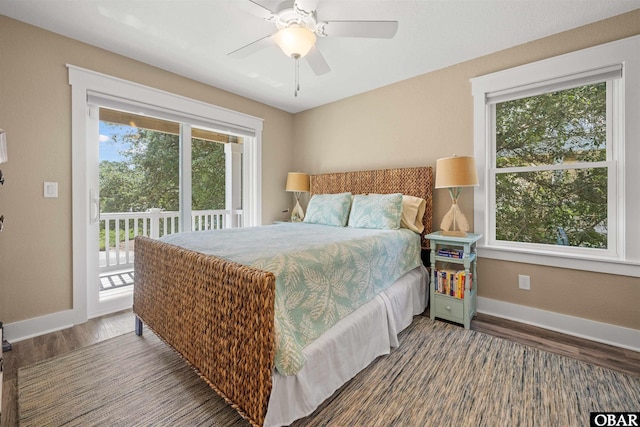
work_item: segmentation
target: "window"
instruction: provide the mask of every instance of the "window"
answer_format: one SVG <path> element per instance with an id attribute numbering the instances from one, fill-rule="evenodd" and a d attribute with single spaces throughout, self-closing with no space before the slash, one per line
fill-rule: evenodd
<path id="1" fill-rule="evenodd" d="M 632 38 L 472 79 L 474 102 L 474 143 L 481 184 L 475 194 L 475 230 L 485 235 L 479 246 L 480 256 L 524 262 L 640 276 L 640 250 L 637 221 L 640 197 L 633 187 L 640 175 L 634 166 L 640 161 L 640 137 L 638 133 L 640 69 L 640 37 Z"/>
<path id="2" fill-rule="evenodd" d="M 132 82 L 68 65 L 71 94 L 72 136 L 73 288 L 73 323 L 81 323 L 89 317 L 123 309 L 131 304 L 130 297 L 115 298 L 103 301 L 99 297 L 95 283 L 99 276 L 98 250 L 100 246 L 98 221 L 100 214 L 98 161 L 99 157 L 97 139 L 99 133 L 100 109 L 131 113 L 147 123 L 144 127 L 153 130 L 160 124 L 156 119 L 179 124 L 179 131 L 162 128 L 162 133 L 171 135 L 179 132 L 180 153 L 179 158 L 179 210 L 182 214 L 177 229 L 190 230 L 194 223 L 188 212 L 194 212 L 193 206 L 201 206 L 199 199 L 193 202 L 191 189 L 209 185 L 202 173 L 192 162 L 199 163 L 206 155 L 198 150 L 206 150 L 207 140 L 217 140 L 215 134 L 225 134 L 243 138 L 243 143 L 224 144 L 226 171 L 233 171 L 233 177 L 229 180 L 225 175 L 225 187 L 232 185 L 231 191 L 225 190 L 225 198 L 231 196 L 231 203 L 225 201 L 225 206 L 232 205 L 232 209 L 242 209 L 242 226 L 261 225 L 262 119 Z M 235 226 L 240 223 L 236 215 L 231 214 L 226 223 Z M 192 144 L 197 145 L 193 156 Z M 175 197 L 171 202 L 175 207 Z M 176 139 L 167 135 L 167 139 Z"/>
<path id="3" fill-rule="evenodd" d="M 495 115 L 495 128 L 492 153 L 496 160 L 490 172 L 495 183 L 495 240 L 500 241 L 607 249 L 609 240 L 608 201 L 612 201 L 612 209 L 615 209 L 615 200 L 608 199 L 609 187 L 613 191 L 616 187 L 615 177 L 609 182 L 609 169 L 615 167 L 615 162 L 607 162 L 612 156 L 607 143 L 607 83 L 598 83 L 494 104 L 492 110 Z"/>
<path id="4" fill-rule="evenodd" d="M 188 123 L 182 123 L 105 108 L 99 108 L 100 128 L 100 212 L 144 212 L 155 207 L 168 211 L 180 211 L 180 196 L 190 195 L 191 203 L 189 211 L 183 214 L 193 217 L 190 228 L 185 228 L 181 231 L 221 228 L 222 224 L 210 224 L 213 210 L 241 210 L 242 202 L 239 196 L 227 206 L 227 187 L 233 188 L 233 182 L 226 182 L 227 171 L 231 177 L 234 171 L 229 171 L 226 160 L 225 145 L 236 143 L 238 151 L 242 152 L 243 137 L 199 127 L 190 126 L 191 144 L 184 143 Z M 189 170 L 180 170 L 180 154 L 191 157 L 191 163 L 181 165 Z M 181 183 L 180 176 L 188 172 L 192 175 L 190 181 Z M 201 224 L 197 214 L 208 216 L 206 224 Z M 186 152 L 187 144 L 191 152 Z M 240 187 L 241 183 L 237 181 L 236 186 Z"/>
<path id="5" fill-rule="evenodd" d="M 99 181 L 100 209 L 101 213 L 144 212 L 151 208 L 158 208 L 176 212 L 179 208 L 179 132 L 181 124 L 100 107 L 99 112 L 100 125 L 99 162 Z"/>

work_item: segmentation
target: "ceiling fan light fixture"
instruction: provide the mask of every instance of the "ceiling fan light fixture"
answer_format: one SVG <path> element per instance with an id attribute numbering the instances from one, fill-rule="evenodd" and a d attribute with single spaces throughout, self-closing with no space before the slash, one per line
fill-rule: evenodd
<path id="1" fill-rule="evenodd" d="M 316 37 L 314 33 L 306 27 L 295 24 L 293 24 L 279 30 L 275 35 L 275 42 L 287 56 L 301 58 L 305 56 L 311 49 L 315 45 Z"/>

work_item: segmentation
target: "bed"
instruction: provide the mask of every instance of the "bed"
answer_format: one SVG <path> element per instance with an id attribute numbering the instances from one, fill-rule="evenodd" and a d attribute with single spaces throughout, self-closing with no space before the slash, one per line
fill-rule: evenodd
<path id="1" fill-rule="evenodd" d="M 396 336 L 426 304 L 426 275 L 422 266 L 409 271 L 380 293 L 337 322 L 303 349 L 305 364 L 293 375 L 282 375 L 276 368 L 276 331 L 276 275 L 270 271 L 162 241 L 141 237 L 136 239 L 134 302 L 133 310 L 136 316 L 136 333 L 141 334 L 143 323 L 181 355 L 212 388 L 253 425 L 286 425 L 309 414 L 338 388 L 378 356 L 389 352 L 390 346 L 397 345 Z M 399 193 L 426 199 L 426 208 L 422 220 L 424 230 L 418 240 L 423 248 L 427 246 L 423 235 L 431 231 L 431 210 L 432 168 L 421 167 L 311 175 L 311 194 L 316 195 L 349 192 L 353 194 L 382 194 Z M 366 346 L 357 345 L 356 336 L 371 344 Z M 349 355 L 347 364 L 341 352 Z"/>

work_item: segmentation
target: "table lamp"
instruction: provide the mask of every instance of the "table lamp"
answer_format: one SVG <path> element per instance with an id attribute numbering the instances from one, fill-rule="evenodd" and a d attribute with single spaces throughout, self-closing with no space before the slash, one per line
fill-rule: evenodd
<path id="1" fill-rule="evenodd" d="M 291 222 L 301 222 L 304 218 L 304 212 L 299 203 L 300 194 L 303 192 L 310 192 L 310 182 L 309 175 L 305 173 L 295 172 L 289 172 L 287 178 L 286 187 L 286 191 L 290 192 L 294 192 L 296 203 L 291 214 Z"/>
<path id="2" fill-rule="evenodd" d="M 452 203 L 451 209 L 445 214 L 441 223 L 441 235 L 466 237 L 470 227 L 466 218 L 460 209 L 457 202 L 463 187 L 479 186 L 474 157 L 455 156 L 446 158 L 438 159 L 436 165 L 436 173 L 435 188 L 448 188 Z"/>

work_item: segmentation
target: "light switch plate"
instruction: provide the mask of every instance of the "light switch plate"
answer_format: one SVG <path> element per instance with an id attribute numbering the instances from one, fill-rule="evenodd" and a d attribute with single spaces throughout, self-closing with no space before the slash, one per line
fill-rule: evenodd
<path id="1" fill-rule="evenodd" d="M 58 183 L 56 182 L 44 182 L 44 197 L 47 198 L 57 198 L 58 196 Z"/>

